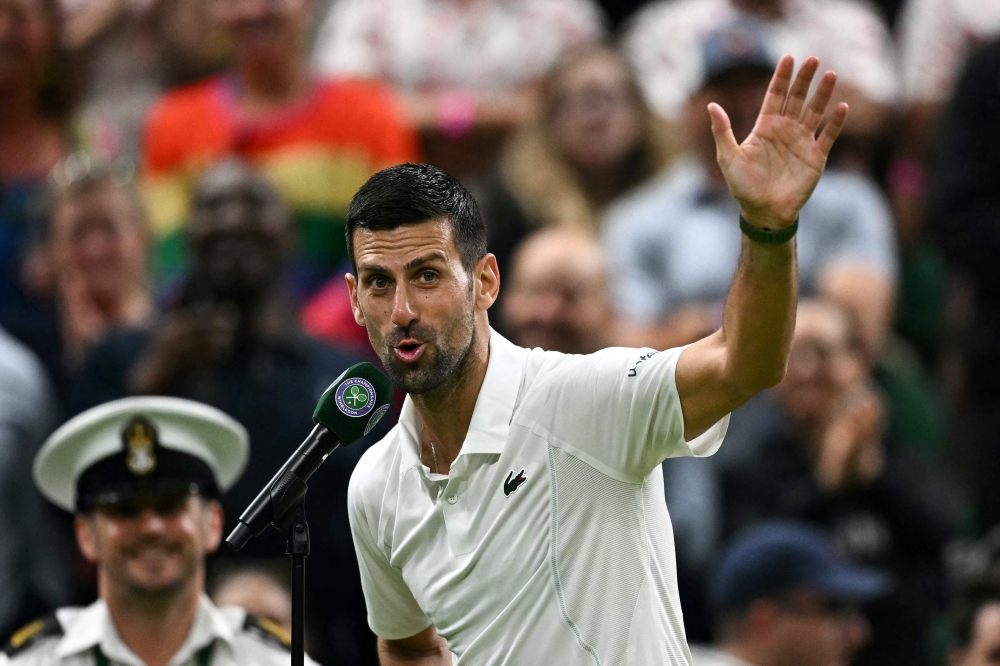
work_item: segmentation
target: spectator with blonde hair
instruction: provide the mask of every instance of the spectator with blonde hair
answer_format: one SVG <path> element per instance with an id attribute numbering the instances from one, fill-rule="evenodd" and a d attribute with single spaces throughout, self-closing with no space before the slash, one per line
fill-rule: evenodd
<path id="1" fill-rule="evenodd" d="M 652 113 L 627 62 L 617 50 L 605 45 L 592 45 L 568 53 L 549 72 L 541 87 L 541 111 L 536 120 L 519 131 L 512 139 L 501 158 L 498 175 L 479 194 L 488 226 L 490 251 L 497 255 L 502 275 L 514 247 L 533 228 L 562 225 L 579 226 L 595 232 L 600 228 L 602 213 L 609 204 L 672 164 L 679 147 L 669 127 Z"/>

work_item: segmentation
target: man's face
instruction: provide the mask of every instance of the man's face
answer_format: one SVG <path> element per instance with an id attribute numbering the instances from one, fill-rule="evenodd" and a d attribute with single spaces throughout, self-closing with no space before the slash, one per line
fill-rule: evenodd
<path id="1" fill-rule="evenodd" d="M 584 169 L 616 168 L 637 146 L 642 137 L 642 118 L 624 63 L 610 54 L 598 52 L 571 67 L 561 75 L 555 83 L 553 116 L 551 120 L 551 129 L 562 152 L 573 164 Z"/>
<path id="2" fill-rule="evenodd" d="M 423 394 L 443 386 L 459 376 L 476 339 L 477 312 L 486 309 L 495 297 L 486 300 L 476 291 L 482 282 L 475 277 L 486 267 L 496 271 L 495 257 L 488 255 L 478 262 L 471 275 L 464 268 L 452 238 L 450 222 L 442 218 L 383 231 L 356 229 L 353 238 L 357 275 L 347 275 L 356 322 L 367 327 L 370 341 L 395 385 L 410 394 Z"/>
<path id="3" fill-rule="evenodd" d="M 76 534 L 81 551 L 88 560 L 96 564 L 100 573 L 115 590 L 135 597 L 161 597 L 180 593 L 203 569 L 204 557 L 215 550 L 220 543 L 223 520 L 220 506 L 195 495 L 185 495 L 143 500 L 95 510 L 76 519 Z"/>
<path id="4" fill-rule="evenodd" d="M 870 635 L 868 623 L 857 611 L 829 599 L 811 590 L 801 589 L 792 592 L 778 602 L 778 610 L 773 622 L 771 635 L 773 663 L 783 666 L 849 666 L 858 650 L 868 642 Z"/>
<path id="5" fill-rule="evenodd" d="M 216 15 L 220 23 L 232 36 L 238 58 L 251 61 L 282 59 L 301 48 L 301 41 L 313 8 L 313 0 L 216 0 Z"/>
<path id="6" fill-rule="evenodd" d="M 850 345 L 850 325 L 844 313 L 832 304 L 816 303 L 803 303 L 798 309 L 792 346 L 785 377 L 776 389 L 778 396 L 789 415 L 798 422 L 808 424 L 818 422 L 826 416 L 834 401 L 849 384 L 858 377 L 860 358 Z"/>
<path id="7" fill-rule="evenodd" d="M 750 134 L 756 122 L 771 76 L 767 71 L 754 69 L 737 69 L 721 75 L 694 94 L 687 104 L 684 115 L 684 121 L 689 139 L 696 154 L 711 171 L 721 177 L 716 158 L 716 148 L 709 115 L 706 109 L 710 102 L 718 103 L 726 112 L 730 119 L 735 138 L 740 143 Z"/>
<path id="8" fill-rule="evenodd" d="M 126 193 L 114 185 L 106 184 L 91 190 L 73 195 L 56 206 L 52 221 L 51 245 L 54 271 L 62 278 L 80 281 L 87 293 L 99 295 L 112 295 L 145 280 L 146 245 L 147 237 L 135 203 L 130 201 Z"/>
<path id="9" fill-rule="evenodd" d="M 0 88 L 13 84 L 22 84 L 26 81 L 37 80 L 38 73 L 51 49 L 55 38 L 54 31 L 46 15 L 43 0 L 0 0 Z"/>
<path id="10" fill-rule="evenodd" d="M 237 300 L 258 295 L 271 287 L 280 279 L 291 238 L 289 219 L 276 194 L 261 177 L 235 165 L 225 165 L 209 173 L 200 184 L 188 233 L 192 257 L 192 272 L 208 280 L 217 294 Z"/>
<path id="11" fill-rule="evenodd" d="M 520 345 L 570 353 L 591 353 L 606 346 L 605 335 L 613 314 L 608 297 L 604 258 L 596 242 L 581 235 L 566 231 L 551 231 L 527 241 L 516 256 L 511 274 L 511 281 L 503 306 L 503 314 L 515 342 Z"/>
<path id="12" fill-rule="evenodd" d="M 949 656 L 949 666 L 993 666 L 1000 665 L 1000 603 L 991 603 L 982 607 L 976 615 L 970 644 L 964 649 L 955 651 Z"/>

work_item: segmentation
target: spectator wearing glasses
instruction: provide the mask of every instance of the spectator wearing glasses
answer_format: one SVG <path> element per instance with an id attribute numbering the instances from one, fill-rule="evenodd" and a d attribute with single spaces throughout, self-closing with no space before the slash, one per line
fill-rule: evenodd
<path id="1" fill-rule="evenodd" d="M 104 666 L 141 663 L 150 666 L 273 666 L 289 663 L 288 637 L 280 628 L 237 607 L 217 608 L 205 594 L 205 559 L 222 541 L 223 516 L 219 498 L 240 476 L 250 455 L 247 433 L 241 425 L 218 410 L 192 401 L 162 397 L 126 398 L 96 407 L 67 422 L 49 438 L 34 460 L 35 481 L 42 493 L 60 508 L 75 514 L 75 535 L 82 554 L 98 568 L 99 600 L 84 608 L 64 608 L 15 632 L 5 646 L 0 661 L 5 666 Z"/>
<path id="2" fill-rule="evenodd" d="M 712 574 L 710 596 L 716 619 L 719 649 L 692 648 L 694 666 L 850 666 L 854 656 L 870 637 L 868 625 L 856 605 L 882 596 L 889 588 L 889 578 L 877 570 L 857 566 L 838 554 L 832 542 L 820 531 L 800 523 L 775 522 L 760 525 L 736 538 L 726 549 Z"/>
<path id="3" fill-rule="evenodd" d="M 886 449 L 884 442 L 884 403 L 867 373 L 849 317 L 843 309 L 831 301 L 802 300 L 799 305 L 789 362 L 783 381 L 774 389 L 778 415 L 777 429 L 755 445 L 755 456 L 723 468 L 722 483 L 726 532 L 731 535 L 748 526 L 769 519 L 794 519 L 823 527 L 854 560 L 885 569 L 900 579 L 899 590 L 872 609 L 873 641 L 858 664 L 926 663 L 927 647 L 922 641 L 932 620 L 943 611 L 942 547 L 960 533 L 962 510 L 961 496 L 939 468 L 930 469 L 922 460 Z"/>
<path id="4" fill-rule="evenodd" d="M 477 191 L 487 221 L 490 251 L 496 255 L 501 274 L 507 274 L 513 250 L 531 230 L 553 226 L 577 227 L 596 234 L 601 228 L 603 211 L 613 202 L 643 184 L 670 165 L 679 152 L 680 145 L 671 129 L 650 111 L 627 62 L 619 52 L 608 46 L 590 45 L 573 50 L 560 59 L 547 74 L 540 89 L 541 111 L 533 122 L 519 131 L 505 149 L 496 175 Z"/>

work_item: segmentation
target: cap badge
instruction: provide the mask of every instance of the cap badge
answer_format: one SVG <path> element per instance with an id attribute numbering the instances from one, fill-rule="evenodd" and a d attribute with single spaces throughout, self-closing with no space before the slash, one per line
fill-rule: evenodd
<path id="1" fill-rule="evenodd" d="M 156 468 L 157 462 L 154 448 L 157 438 L 157 431 L 151 423 L 142 417 L 138 417 L 129 423 L 124 430 L 122 436 L 126 451 L 126 466 L 131 473 L 137 476 L 144 476 L 153 472 Z"/>

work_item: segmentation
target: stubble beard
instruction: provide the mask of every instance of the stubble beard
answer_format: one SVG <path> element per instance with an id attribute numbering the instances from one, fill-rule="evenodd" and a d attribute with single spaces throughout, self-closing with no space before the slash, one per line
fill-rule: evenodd
<path id="1" fill-rule="evenodd" d="M 464 344 L 451 345 L 445 346 L 437 336 L 427 341 L 428 345 L 436 340 L 432 355 L 425 354 L 420 360 L 431 360 L 430 366 L 422 368 L 409 368 L 395 357 L 394 346 L 388 342 L 383 364 L 390 379 L 396 387 L 411 395 L 425 395 L 460 382 L 469 358 L 476 343 L 475 314 L 473 307 L 468 309 L 469 315 L 465 323 L 469 332 L 468 337 Z M 418 328 L 408 333 L 417 334 Z"/>

